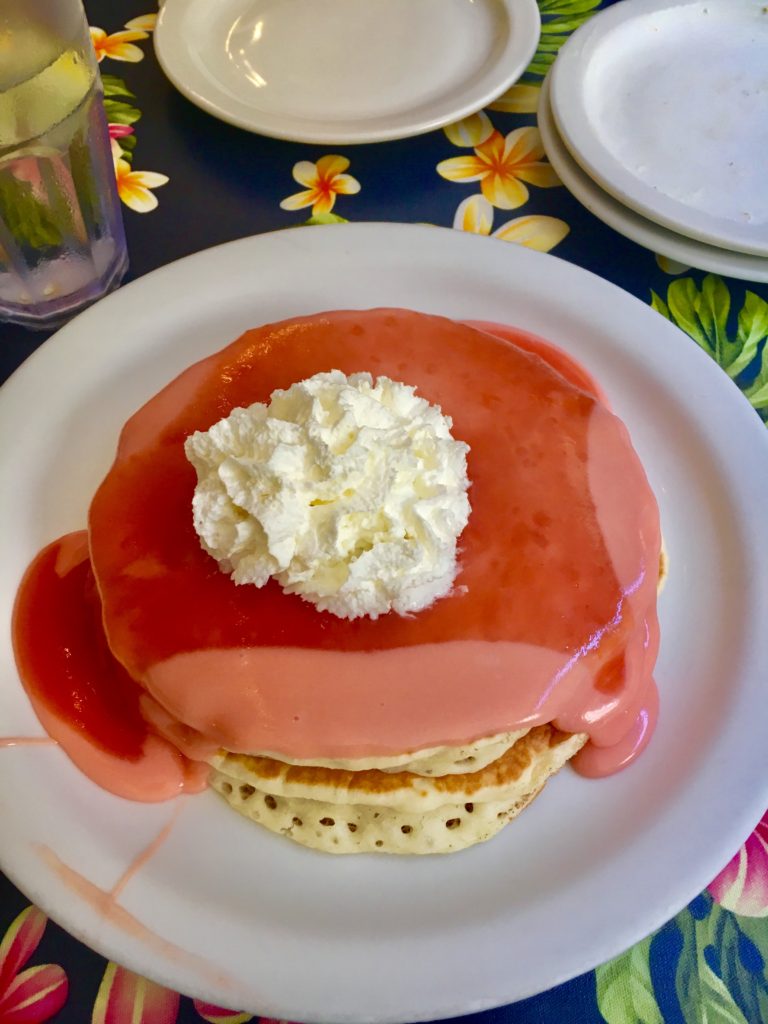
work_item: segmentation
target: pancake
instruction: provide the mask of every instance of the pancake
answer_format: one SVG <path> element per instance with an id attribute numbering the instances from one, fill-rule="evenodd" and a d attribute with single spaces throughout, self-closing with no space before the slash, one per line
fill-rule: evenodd
<path id="1" fill-rule="evenodd" d="M 232 754 L 216 759 L 209 784 L 238 812 L 253 821 L 304 846 L 330 853 L 361 853 L 434 854 L 458 851 L 491 838 L 531 802 L 552 774 L 558 771 L 586 742 L 586 735 L 567 735 L 548 725 L 532 729 L 493 763 L 474 773 L 427 779 L 405 772 L 392 774 L 373 770 L 352 772 L 335 769 L 289 766 L 271 759 Z"/>
<path id="2" fill-rule="evenodd" d="M 289 765 L 320 767 L 361 771 L 377 769 L 383 772 L 408 772 L 418 776 L 430 777 L 475 772 L 494 761 L 512 747 L 528 730 L 524 729 L 479 739 L 473 742 L 459 746 L 443 746 L 387 757 L 373 757 L 353 759 L 300 759 L 266 753 L 260 756 L 274 759 Z M 225 757 L 227 752 L 222 750 L 220 757 Z M 216 759 L 213 763 L 219 765 L 220 761 Z"/>

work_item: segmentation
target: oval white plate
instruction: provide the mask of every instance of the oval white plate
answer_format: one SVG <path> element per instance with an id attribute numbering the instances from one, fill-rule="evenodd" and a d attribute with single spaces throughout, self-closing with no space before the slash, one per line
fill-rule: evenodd
<path id="1" fill-rule="evenodd" d="M 659 499 L 672 572 L 661 601 L 662 649 L 657 671 L 663 711 L 649 750 L 630 770 L 596 783 L 564 770 L 522 817 L 491 842 L 452 856 L 415 858 L 365 856 L 338 858 L 299 848 L 232 813 L 212 792 L 184 800 L 168 840 L 122 891 L 119 902 L 133 920 L 99 913 L 75 879 L 65 880 L 41 847 L 106 891 L 174 813 L 174 806 L 132 804 L 96 789 L 53 747 L 0 748 L 0 864 L 17 885 L 74 934 L 113 959 L 191 995 L 280 1019 L 349 1022 L 415 1021 L 465 1013 L 528 996 L 608 959 L 659 925 L 702 889 L 734 853 L 768 804 L 764 755 L 768 726 L 764 673 L 768 658 L 768 564 L 763 513 L 768 504 L 768 434 L 739 391 L 690 339 L 637 299 L 571 264 L 504 242 L 431 227 L 363 224 L 295 229 L 235 242 L 164 267 L 111 295 L 64 328 L 26 362 L 0 393 L 0 436 L 15 439 L 0 452 L 0 476 L 14 485 L 0 490 L 0 615 L 7 624 L 18 579 L 28 561 L 46 540 L 84 525 L 89 499 L 111 460 L 119 430 L 127 415 L 189 363 L 217 349 L 251 325 L 328 308 L 396 305 L 461 317 L 511 322 L 558 342 L 596 374 L 629 428 Z M 17 677 L 7 639 L 0 652 L 0 720 L 6 733 L 40 733 Z"/>
<path id="2" fill-rule="evenodd" d="M 536 0 L 364 0 L 175 0 L 166 0 L 154 34 L 156 53 L 166 75 L 183 94 L 206 111 L 241 128 L 278 138 L 321 144 L 351 144 L 398 138 L 433 130 L 481 109 L 516 81 L 532 57 L 539 39 L 540 17 Z"/>
<path id="3" fill-rule="evenodd" d="M 611 195 L 659 224 L 708 243 L 743 252 L 768 256 L 768 192 L 765 169 L 768 146 L 768 93 L 766 89 L 766 67 L 768 63 L 768 21 L 764 0 L 625 0 L 601 12 L 573 34 L 562 49 L 552 70 L 551 102 L 558 129 L 573 157 Z"/>
<path id="4" fill-rule="evenodd" d="M 548 75 L 542 86 L 537 113 L 538 125 L 548 158 L 565 186 L 590 212 L 619 233 L 654 252 L 689 266 L 753 282 L 768 282 L 768 258 L 760 256 L 732 251 L 689 238 L 655 223 L 625 206 L 602 189 L 582 169 L 571 155 L 557 130 L 550 103 L 550 79 Z"/>

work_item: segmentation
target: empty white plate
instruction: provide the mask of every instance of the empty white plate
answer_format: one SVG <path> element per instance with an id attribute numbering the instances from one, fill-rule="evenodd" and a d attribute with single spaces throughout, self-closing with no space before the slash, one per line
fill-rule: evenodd
<path id="1" fill-rule="evenodd" d="M 764 0 L 626 0 L 598 14 L 568 40 L 553 67 L 551 88 L 552 109 L 561 135 L 572 155 L 599 185 L 623 203 L 658 223 L 711 245 L 768 256 L 768 188 L 766 184 L 766 155 L 768 151 L 768 16 Z"/>
<path id="2" fill-rule="evenodd" d="M 724 249 L 682 235 L 655 223 L 623 205 L 597 185 L 572 157 L 557 130 L 550 102 L 550 76 L 542 86 L 537 115 L 542 141 L 550 162 L 565 186 L 577 200 L 599 219 L 624 236 L 658 254 L 696 268 L 752 282 L 768 282 L 768 258 Z"/>
<path id="3" fill-rule="evenodd" d="M 489 103 L 516 81 L 531 59 L 539 40 L 540 18 L 536 0 L 346 0 L 169 0 L 162 7 L 154 39 L 158 60 L 169 79 L 188 98 L 209 113 L 244 129 L 279 138 L 322 144 L 374 142 L 426 132 L 473 113 Z"/>

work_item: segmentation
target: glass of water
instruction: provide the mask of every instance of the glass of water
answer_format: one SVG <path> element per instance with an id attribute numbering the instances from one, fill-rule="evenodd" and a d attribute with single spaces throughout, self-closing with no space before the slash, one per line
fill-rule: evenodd
<path id="1" fill-rule="evenodd" d="M 127 266 L 127 253 L 98 69 L 81 0 L 0 0 L 0 319 L 38 328 L 54 328 L 119 284 Z"/>

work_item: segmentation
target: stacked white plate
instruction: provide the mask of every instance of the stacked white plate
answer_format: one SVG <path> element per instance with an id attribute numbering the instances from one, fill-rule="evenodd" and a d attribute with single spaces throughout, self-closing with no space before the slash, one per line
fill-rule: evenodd
<path id="1" fill-rule="evenodd" d="M 549 159 L 570 191 L 599 218 L 624 235 L 668 258 L 707 270 L 753 281 L 768 281 L 768 8 L 764 0 L 623 0 L 594 16 L 566 42 L 542 90 L 538 120 Z"/>

